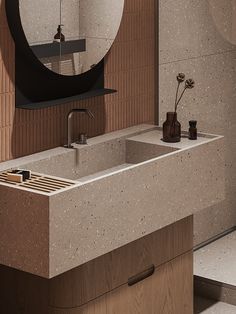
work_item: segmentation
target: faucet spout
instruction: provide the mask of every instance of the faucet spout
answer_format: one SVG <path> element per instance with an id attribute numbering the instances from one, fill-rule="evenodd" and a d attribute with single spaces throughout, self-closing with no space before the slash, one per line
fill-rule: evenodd
<path id="1" fill-rule="evenodd" d="M 72 141 L 72 118 L 75 112 L 76 113 L 82 113 L 86 114 L 91 118 L 95 118 L 93 113 L 92 113 L 90 109 L 73 109 L 68 113 L 67 118 L 67 143 L 66 147 L 69 148 L 73 148 Z"/>

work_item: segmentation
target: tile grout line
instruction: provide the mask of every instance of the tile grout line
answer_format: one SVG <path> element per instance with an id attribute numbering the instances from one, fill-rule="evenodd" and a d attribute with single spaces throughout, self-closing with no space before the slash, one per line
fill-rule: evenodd
<path id="1" fill-rule="evenodd" d="M 186 58 L 164 62 L 159 63 L 159 66 L 166 65 L 170 64 L 175 63 L 186 61 L 200 59 L 208 57 L 217 56 L 226 54 L 234 52 L 236 52 L 236 49 L 231 49 L 233 50 L 228 50 L 217 53 L 208 54 L 196 56 L 194 57 Z"/>
<path id="2" fill-rule="evenodd" d="M 217 235 L 212 237 L 209 239 L 195 246 L 194 247 L 194 252 L 214 242 L 228 235 L 229 234 L 234 232 L 235 230 L 236 232 L 236 226 L 231 227 L 233 228 L 228 229 Z"/>

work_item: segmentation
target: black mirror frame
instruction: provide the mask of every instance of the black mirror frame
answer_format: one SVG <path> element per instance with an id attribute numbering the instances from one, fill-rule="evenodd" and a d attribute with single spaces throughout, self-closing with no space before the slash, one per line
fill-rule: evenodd
<path id="1" fill-rule="evenodd" d="M 96 96 L 114 92 L 116 90 L 104 89 L 104 59 L 90 70 L 82 74 L 74 76 L 66 76 L 55 73 L 45 67 L 36 57 L 28 44 L 21 22 L 19 6 L 19 0 L 5 0 L 6 13 L 10 30 L 15 43 L 15 74 L 16 96 L 16 107 L 27 109 L 36 109 L 44 107 L 53 106 L 61 103 L 65 103 L 67 98 L 72 100 L 83 99 L 83 95 L 87 98 Z"/>

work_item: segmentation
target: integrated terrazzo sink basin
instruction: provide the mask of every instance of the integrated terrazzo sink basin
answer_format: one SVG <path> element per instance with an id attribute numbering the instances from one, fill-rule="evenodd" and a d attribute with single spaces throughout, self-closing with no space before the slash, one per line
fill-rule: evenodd
<path id="1" fill-rule="evenodd" d="M 35 182 L 33 190 L 29 186 L 13 185 L 0 180 L 0 263 L 44 277 L 51 278 L 153 232 L 224 199 L 224 171 L 223 138 L 219 136 L 202 134 L 197 141 L 189 141 L 185 136 L 180 143 L 168 144 L 161 141 L 162 132 L 159 128 L 149 125 L 142 125 L 100 136 L 89 140 L 88 145 L 84 146 L 75 144 L 74 149 L 58 148 L 0 164 L 0 172 L 17 167 L 31 169 L 36 176 L 42 176 L 48 187 L 48 182 L 54 182 L 58 186 L 64 182 L 65 186 L 47 191 L 37 189 L 41 182 Z M 16 231 L 20 237 L 15 238 Z"/>
<path id="2" fill-rule="evenodd" d="M 104 141 L 100 142 L 101 137 L 90 140 L 88 145 L 80 145 L 74 144 L 74 149 L 59 148 L 54 150 L 48 151 L 48 157 L 23 165 L 23 167 L 35 172 L 49 175 L 71 180 L 75 180 L 81 182 L 97 178 L 114 173 L 118 171 L 143 162 L 172 152 L 179 149 L 163 145 L 150 143 L 140 142 L 128 137 L 115 137 L 111 138 Z"/>

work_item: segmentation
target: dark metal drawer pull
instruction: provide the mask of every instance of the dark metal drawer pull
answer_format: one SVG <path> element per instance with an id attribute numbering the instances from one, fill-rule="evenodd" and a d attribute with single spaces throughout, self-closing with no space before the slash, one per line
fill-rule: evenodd
<path id="1" fill-rule="evenodd" d="M 142 272 L 136 275 L 129 278 L 128 281 L 128 286 L 132 286 L 145 279 L 153 275 L 155 271 L 155 266 L 153 265 L 151 266 L 146 270 L 145 270 Z"/>

